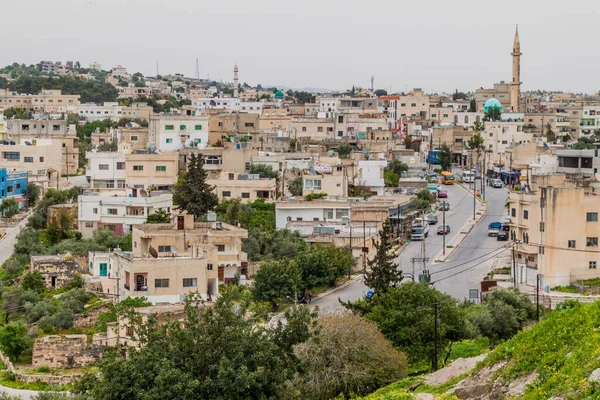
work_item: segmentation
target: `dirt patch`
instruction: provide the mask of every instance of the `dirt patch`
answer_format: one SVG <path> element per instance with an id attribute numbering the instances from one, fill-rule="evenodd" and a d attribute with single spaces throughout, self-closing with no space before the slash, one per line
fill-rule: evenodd
<path id="1" fill-rule="evenodd" d="M 460 358 L 454 361 L 448 366 L 426 376 L 424 380 L 425 383 L 431 385 L 441 385 L 458 376 L 468 372 L 474 368 L 478 362 L 483 361 L 488 354 L 483 354 L 478 356 L 469 358 Z"/>

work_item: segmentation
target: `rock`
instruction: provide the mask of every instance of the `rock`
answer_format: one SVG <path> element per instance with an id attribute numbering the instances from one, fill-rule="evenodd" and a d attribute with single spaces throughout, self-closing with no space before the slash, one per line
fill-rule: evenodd
<path id="1" fill-rule="evenodd" d="M 458 398 L 463 399 L 475 400 L 484 399 L 488 399 L 491 392 L 491 390 L 495 383 L 494 375 L 507 364 L 505 360 L 491 367 L 484 367 L 475 374 L 458 383 L 455 388 L 455 394 Z"/>
<path id="2" fill-rule="evenodd" d="M 478 362 L 484 360 L 488 353 L 469 358 L 459 358 L 447 366 L 439 370 L 428 375 L 424 379 L 424 383 L 431 385 L 441 385 L 458 376 L 468 372 L 474 368 Z"/>
<path id="3" fill-rule="evenodd" d="M 508 390 L 506 394 L 507 397 L 511 397 L 518 398 L 522 396 L 527 388 L 528 385 L 536 380 L 538 375 L 536 370 L 528 375 L 519 377 L 511 382 L 508 387 Z"/>
<path id="4" fill-rule="evenodd" d="M 425 400 L 435 400 L 435 396 L 433 394 L 427 393 L 419 393 L 414 396 L 418 399 Z"/>
<path id="5" fill-rule="evenodd" d="M 589 375 L 588 381 L 593 382 L 599 382 L 600 380 L 600 368 L 595 370 Z"/>

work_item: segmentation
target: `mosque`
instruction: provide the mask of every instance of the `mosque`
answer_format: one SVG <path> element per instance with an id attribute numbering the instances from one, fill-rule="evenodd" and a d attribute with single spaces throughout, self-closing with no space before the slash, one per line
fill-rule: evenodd
<path id="1" fill-rule="evenodd" d="M 519 35 L 517 26 L 515 33 L 513 44 L 512 59 L 512 74 L 513 72 L 512 82 L 508 83 L 504 81 L 494 84 L 494 87 L 490 89 L 481 88 L 476 90 L 475 97 L 477 105 L 477 111 L 484 112 L 490 107 L 495 106 L 506 112 L 524 112 L 524 105 L 521 99 L 520 62 L 521 53 Z"/>

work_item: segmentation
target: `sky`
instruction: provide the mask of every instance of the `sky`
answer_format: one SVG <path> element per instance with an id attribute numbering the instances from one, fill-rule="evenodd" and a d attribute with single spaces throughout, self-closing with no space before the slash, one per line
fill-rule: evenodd
<path id="1" fill-rule="evenodd" d="M 557 90 L 592 93 L 600 89 L 597 70 L 600 63 L 600 52 L 596 51 L 594 43 L 600 35 L 599 8 L 594 0 L 547 1 L 505 0 L 496 2 L 476 0 L 342 0 L 57 0 L 1 0 L 0 64 L 21 63 L 37 63 L 41 60 L 80 61 L 85 68 L 90 62 L 99 61 L 105 70 L 121 63 L 132 73 L 138 71 L 154 77 L 158 60 L 159 74 L 180 73 L 194 77 L 197 58 L 201 77 L 231 82 L 235 63 L 239 66 L 240 83 L 287 86 L 297 88 L 314 87 L 338 90 L 357 86 L 368 87 L 373 75 L 376 87 L 396 92 L 419 87 L 428 92 L 472 91 L 480 87 L 490 88 L 495 82 L 512 80 L 511 53 L 515 27 L 518 23 L 523 55 L 521 60 L 522 90 Z"/>

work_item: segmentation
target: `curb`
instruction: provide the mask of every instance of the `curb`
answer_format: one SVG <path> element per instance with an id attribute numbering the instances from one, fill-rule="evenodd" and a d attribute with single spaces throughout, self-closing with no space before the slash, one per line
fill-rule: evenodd
<path id="1" fill-rule="evenodd" d="M 316 300 L 323 298 L 336 292 L 350 285 L 359 281 L 363 278 L 363 274 L 362 273 L 358 275 L 357 275 L 346 281 L 342 284 L 325 292 L 313 297 L 313 302 Z"/>

